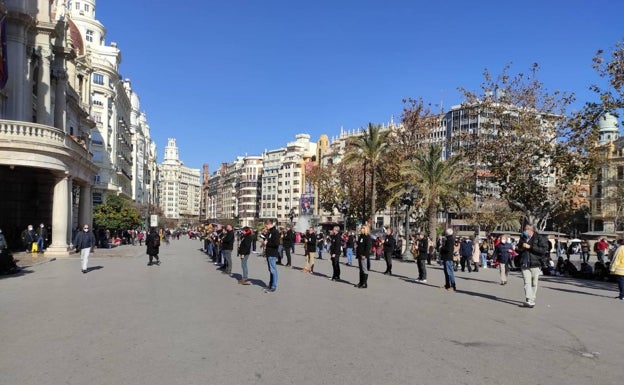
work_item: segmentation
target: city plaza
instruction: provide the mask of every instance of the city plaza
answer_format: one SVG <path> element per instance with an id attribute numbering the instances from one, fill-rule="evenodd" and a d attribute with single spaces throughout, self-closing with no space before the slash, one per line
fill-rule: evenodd
<path id="1" fill-rule="evenodd" d="M 241 272 L 238 258 L 234 258 L 232 277 L 221 273 L 201 250 L 201 242 L 184 237 L 161 247 L 162 266 L 146 266 L 145 247 L 125 245 L 110 250 L 96 249 L 91 258 L 89 274 L 81 274 L 79 258 L 73 257 L 49 261 L 40 257 L 18 275 L 0 277 L 0 313 L 2 348 L 0 355 L 0 384 L 434 384 L 620 384 L 623 325 L 619 320 L 623 308 L 614 283 L 558 277 L 541 277 L 535 309 L 519 308 L 523 300 L 522 279 L 517 272 L 511 275 L 509 285 L 500 286 L 496 269 L 482 269 L 477 273 L 456 273 L 458 290 L 454 293 L 439 289 L 444 280 L 441 268 L 431 264 L 427 284 L 416 283 L 416 264 L 395 261 L 394 276 L 383 276 L 384 261 L 373 261 L 368 290 L 357 290 L 352 285 L 357 279 L 357 268 L 341 264 L 343 282 L 330 282 L 331 265 L 327 259 L 317 261 L 314 275 L 300 273 L 304 260 L 302 248 L 298 244 L 291 269 L 279 267 L 279 284 L 276 293 L 263 293 L 269 275 L 264 257 L 254 253 L 250 259 L 250 287 L 236 284 Z"/>

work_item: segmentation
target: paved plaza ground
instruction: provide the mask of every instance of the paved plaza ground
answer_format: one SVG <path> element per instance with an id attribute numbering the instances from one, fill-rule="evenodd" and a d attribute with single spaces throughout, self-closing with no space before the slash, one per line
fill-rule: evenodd
<path id="1" fill-rule="evenodd" d="M 343 282 L 330 282 L 331 265 L 327 259 L 317 262 L 314 276 L 300 272 L 305 260 L 299 247 L 293 260 L 295 269 L 280 267 L 277 293 L 263 293 L 268 277 L 265 259 L 252 255 L 250 262 L 251 287 L 239 285 L 240 264 L 235 260 L 232 278 L 219 272 L 201 251 L 199 241 L 183 239 L 161 247 L 162 265 L 148 267 L 143 247 L 123 246 L 115 250 L 96 250 L 90 262 L 91 271 L 82 275 L 79 259 L 69 258 L 31 265 L 20 275 L 0 277 L 0 385 L 61 384 L 233 384 L 382 384 L 621 384 L 624 377 L 624 301 L 616 300 L 616 283 L 542 276 L 535 309 L 520 308 L 523 299 L 522 279 L 514 272 L 507 286 L 498 285 L 498 271 L 483 268 L 477 273 L 457 273 L 457 293 L 439 289 L 444 280 L 441 268 L 430 267 L 427 285 L 413 282 L 417 275 L 416 264 L 394 261 L 394 277 L 383 276 L 384 261 L 374 261 L 368 289 L 356 290 L 358 268 L 341 265 Z"/>

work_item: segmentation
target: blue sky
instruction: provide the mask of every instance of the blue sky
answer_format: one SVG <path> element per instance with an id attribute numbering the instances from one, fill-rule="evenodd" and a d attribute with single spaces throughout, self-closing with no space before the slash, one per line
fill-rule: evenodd
<path id="1" fill-rule="evenodd" d="M 122 52 L 121 76 L 131 79 L 149 121 L 161 162 L 168 136 L 177 138 L 181 159 L 188 166 L 198 168 L 208 162 L 212 173 L 221 162 L 229 162 L 239 155 L 260 155 L 263 150 L 281 147 L 300 133 L 309 133 L 315 141 L 321 134 L 338 135 L 341 126 L 349 130 L 365 126 L 370 122 L 381 123 L 400 119 L 403 97 L 421 97 L 430 104 L 442 104 L 447 108 L 462 101 L 458 86 L 476 90 L 482 81 L 485 67 L 497 75 L 506 64 L 512 63 L 512 73 L 526 72 L 534 61 L 541 65 L 540 78 L 550 90 L 574 92 L 578 99 L 577 106 L 594 97 L 587 89 L 589 85 L 600 81 L 590 62 L 598 49 L 609 49 L 624 36 L 624 2 L 600 0 L 561 0 L 489 1 L 317 0 L 313 1 L 281 0 L 186 0 L 177 2 L 101 0 L 97 2 L 96 17 L 107 29 L 107 44 L 115 40 Z"/>

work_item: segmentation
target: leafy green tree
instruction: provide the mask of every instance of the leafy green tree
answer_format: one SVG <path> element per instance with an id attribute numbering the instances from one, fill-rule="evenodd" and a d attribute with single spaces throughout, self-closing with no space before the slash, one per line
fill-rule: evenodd
<path id="1" fill-rule="evenodd" d="M 139 211 L 133 206 L 131 202 L 127 201 L 120 197 L 115 195 L 109 195 L 105 204 L 98 205 L 95 209 L 93 215 L 94 225 L 112 230 L 119 230 L 137 228 L 141 223 L 141 216 Z"/>
<path id="2" fill-rule="evenodd" d="M 535 63 L 528 74 L 509 75 L 509 66 L 504 69 L 501 75 L 495 78 L 486 70 L 480 93 L 462 89 L 466 99 L 464 106 L 468 114 L 465 119 L 469 122 L 478 122 L 478 127 L 465 131 L 451 143 L 450 151 L 462 151 L 465 158 L 476 170 L 489 170 L 488 181 L 498 188 L 494 194 L 507 202 L 511 210 L 521 212 L 525 220 L 530 221 L 540 229 L 544 228 L 551 215 L 570 199 L 570 187 L 587 168 L 588 159 L 592 153 L 594 131 L 578 125 L 571 124 L 566 115 L 566 109 L 574 99 L 572 95 L 559 91 L 549 92 L 538 78 L 539 67 Z"/>
<path id="3" fill-rule="evenodd" d="M 437 236 L 437 214 L 444 201 L 460 201 L 465 194 L 466 171 L 462 164 L 462 159 L 457 156 L 442 160 L 442 146 L 430 144 L 428 146 L 420 149 L 414 154 L 413 159 L 404 161 L 401 165 L 401 174 L 418 192 L 419 198 L 423 200 L 423 204 L 428 222 L 428 235 L 434 240 Z"/>
<path id="4" fill-rule="evenodd" d="M 371 208 L 370 213 L 364 213 L 371 215 L 366 219 L 373 219 L 377 211 L 376 201 L 377 197 L 377 188 L 376 184 L 379 173 L 379 167 L 382 161 L 384 155 L 388 149 L 388 136 L 390 131 L 382 129 L 381 125 L 369 123 L 367 130 L 360 135 L 349 138 L 346 148 L 345 154 L 342 160 L 346 165 L 364 164 L 367 173 L 370 177 L 370 196 Z"/>

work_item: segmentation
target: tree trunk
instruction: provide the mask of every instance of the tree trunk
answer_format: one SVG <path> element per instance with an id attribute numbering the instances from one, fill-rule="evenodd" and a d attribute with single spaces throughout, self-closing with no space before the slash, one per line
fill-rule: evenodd
<path id="1" fill-rule="evenodd" d="M 434 243 L 437 238 L 437 205 L 432 201 L 429 205 L 427 209 L 428 223 L 428 236 Z"/>
<path id="2" fill-rule="evenodd" d="M 376 205 L 376 188 L 375 167 L 375 163 L 371 161 L 371 184 L 372 188 L 371 199 L 371 230 L 376 224 L 375 225 Z"/>

